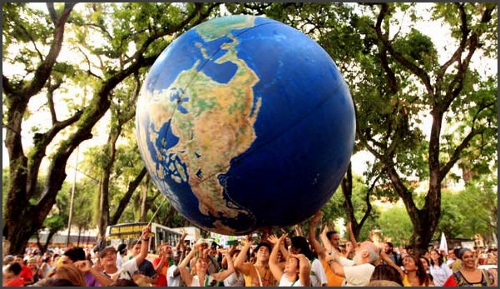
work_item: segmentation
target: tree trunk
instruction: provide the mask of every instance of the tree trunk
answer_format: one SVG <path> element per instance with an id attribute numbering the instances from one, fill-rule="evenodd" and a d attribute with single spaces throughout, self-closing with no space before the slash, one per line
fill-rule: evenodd
<path id="1" fill-rule="evenodd" d="M 348 169 L 341 183 L 342 192 L 343 192 L 345 200 L 344 205 L 353 236 L 357 242 L 361 230 L 364 224 L 368 218 L 372 210 L 372 206 L 370 200 L 370 196 L 375 184 L 379 178 L 378 176 L 366 193 L 365 201 L 367 206 L 367 209 L 364 214 L 360 222 L 356 220 L 354 207 L 352 203 L 352 191 L 353 187 L 352 176 L 352 165 L 353 164 L 349 163 Z"/>
<path id="2" fill-rule="evenodd" d="M 104 237 L 105 235 L 105 231 L 109 223 L 109 196 L 108 198 L 109 193 L 108 189 L 104 187 L 102 180 L 99 183 L 99 205 L 98 226 L 98 233 L 100 237 Z"/>
<path id="3" fill-rule="evenodd" d="M 52 75 L 52 71 L 62 46 L 65 25 L 75 3 L 66 3 L 59 16 L 54 7 L 54 3 L 47 3 L 50 17 L 55 25 L 52 42 L 48 53 L 39 57 L 44 60 L 34 68 L 33 76 L 31 81 L 9 79 L 5 76 L 2 77 L 2 84 L 5 97 L 6 113 L 6 134 L 5 143 L 9 157 L 9 180 L 2 234 L 11 245 L 8 254 L 22 254 L 30 238 L 42 227 L 43 223 L 56 201 L 56 197 L 66 178 L 65 170 L 68 159 L 74 150 L 84 141 L 92 138 L 92 130 L 95 125 L 109 109 L 112 97 L 112 92 L 118 84 L 131 75 L 138 72 L 140 68 L 152 65 L 159 53 L 146 53 L 156 40 L 179 31 L 192 24 L 200 23 L 209 16 L 211 11 L 221 4 L 208 5 L 208 11 L 203 11 L 206 5 L 195 3 L 196 9 L 177 25 L 149 34 L 133 56 L 127 57 L 127 63 L 121 70 L 105 72 L 105 76 L 100 83 L 94 86 L 95 93 L 92 100 L 82 109 L 66 120 L 62 121 L 57 120 L 56 114 L 52 112 L 52 127 L 44 133 L 35 134 L 33 148 L 30 152 L 29 158 L 24 154 L 21 133 L 22 126 L 30 98 L 40 93 Z M 58 133 L 73 124 L 75 130 L 58 143 L 51 154 L 46 183 L 44 185 L 41 198 L 36 197 L 36 188 L 38 184 L 40 164 L 46 157 L 46 151 Z M 51 106 L 51 112 L 55 111 Z"/>
<path id="4" fill-rule="evenodd" d="M 82 227 L 79 227 L 78 235 L 77 240 L 77 246 L 80 246 L 80 242 L 81 236 Z"/>
<path id="5" fill-rule="evenodd" d="M 127 191 L 125 195 L 120 201 L 116 210 L 114 214 L 111 216 L 109 225 L 112 225 L 117 224 L 121 216 L 127 205 L 128 205 L 133 194 L 142 181 L 146 175 L 148 170 L 144 167 L 134 180 L 129 185 Z"/>

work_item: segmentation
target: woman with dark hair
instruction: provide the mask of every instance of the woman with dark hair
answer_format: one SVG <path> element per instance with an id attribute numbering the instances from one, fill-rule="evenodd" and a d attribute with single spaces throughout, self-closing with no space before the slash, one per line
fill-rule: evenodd
<path id="1" fill-rule="evenodd" d="M 491 273 L 483 269 L 478 269 L 476 266 L 476 256 L 469 248 L 464 248 L 459 251 L 458 258 L 462 260 L 462 265 L 460 269 L 456 271 L 444 282 L 443 287 L 456 287 L 487 286 L 495 286 L 495 281 Z"/>
<path id="2" fill-rule="evenodd" d="M 448 278 L 452 273 L 451 269 L 444 262 L 443 257 L 436 249 L 432 249 L 430 253 L 430 257 L 431 259 L 430 264 L 429 271 L 433 279 L 435 286 L 437 286 L 441 287 Z"/>
<path id="3" fill-rule="evenodd" d="M 380 287 L 391 286 L 403 286 L 403 281 L 400 272 L 392 266 L 384 264 L 381 264 L 376 266 L 371 276 L 370 280 L 369 287 L 378 286 L 376 287 L 382 286 Z"/>
<path id="4" fill-rule="evenodd" d="M 235 271 L 224 280 L 224 287 L 242 287 L 246 284 L 245 283 L 244 275 L 240 272 L 237 270 L 233 270 Z M 223 268 L 227 269 L 227 258 L 231 258 L 233 262 L 233 264 L 240 253 L 241 251 L 234 246 L 232 245 L 229 249 L 228 254 L 222 260 L 221 264 Z"/>
<path id="5" fill-rule="evenodd" d="M 419 287 L 423 286 L 424 287 L 428 287 L 429 285 L 433 285 L 428 276 L 420 259 L 414 255 L 410 254 L 404 257 L 402 262 L 403 262 L 404 271 L 403 278 L 403 285 L 406 287 L 415 287 L 415 286 Z"/>
<path id="6" fill-rule="evenodd" d="M 310 268 L 311 272 L 310 271 L 311 278 L 310 283 L 311 281 L 311 286 L 316 287 L 326 286 L 327 282 L 326 275 L 323 266 L 316 256 L 312 251 L 306 238 L 302 236 L 295 236 L 291 238 L 290 254 L 302 254 L 307 257 L 311 264 Z M 287 259 L 287 253 L 285 253 L 284 258 Z"/>
<path id="7" fill-rule="evenodd" d="M 283 269 L 278 262 L 278 252 L 287 234 L 284 234 L 279 238 L 274 235 L 269 236 L 268 240 L 274 245 L 270 255 L 269 261 L 269 265 L 271 272 L 276 280 L 279 280 L 279 287 L 307 287 L 312 285 L 311 282 L 310 270 L 311 266 L 307 257 L 303 254 L 288 254 L 286 259 L 284 267 Z"/>
<path id="8" fill-rule="evenodd" d="M 430 273 L 430 267 L 431 265 L 429 260 L 425 255 L 421 255 L 420 258 L 421 261 L 428 277 L 432 283 L 434 283 L 432 275 Z"/>

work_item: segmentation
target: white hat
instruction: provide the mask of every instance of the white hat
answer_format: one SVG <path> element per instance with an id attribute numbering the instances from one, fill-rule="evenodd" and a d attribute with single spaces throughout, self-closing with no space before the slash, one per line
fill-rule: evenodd
<path id="1" fill-rule="evenodd" d="M 208 243 L 205 239 L 201 238 L 199 238 L 196 243 L 196 245 L 199 245 L 204 243 L 208 245 Z"/>

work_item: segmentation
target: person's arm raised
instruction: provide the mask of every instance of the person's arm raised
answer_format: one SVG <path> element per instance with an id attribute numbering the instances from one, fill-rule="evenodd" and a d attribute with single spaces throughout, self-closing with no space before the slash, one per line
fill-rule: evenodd
<path id="1" fill-rule="evenodd" d="M 245 263 L 246 257 L 251 246 L 254 242 L 251 235 L 247 235 L 246 241 L 243 247 L 234 262 L 234 268 L 240 272 L 245 275 L 249 275 L 250 273 L 250 268 L 249 266 L 245 266 Z"/>
<path id="2" fill-rule="evenodd" d="M 283 234 L 280 238 L 278 238 L 274 235 L 270 235 L 268 239 L 268 240 L 273 246 L 269 259 L 269 268 L 275 279 L 276 280 L 280 281 L 283 274 L 283 269 L 279 266 L 278 259 L 278 252 L 281 244 L 285 238 L 286 238 L 287 234 Z"/>
<path id="3" fill-rule="evenodd" d="M 142 229 L 141 242 L 141 247 L 139 255 L 135 257 L 137 268 L 146 259 L 148 252 L 149 242 L 150 226 L 148 225 Z"/>
<path id="4" fill-rule="evenodd" d="M 187 269 L 187 266 L 197 250 L 197 245 L 194 246 L 194 247 L 189 253 L 181 262 L 178 266 L 178 269 L 181 275 L 181 278 L 189 287 L 192 282 L 193 277 Z M 190 269 L 194 271 L 194 267 Z"/>
<path id="5" fill-rule="evenodd" d="M 331 243 L 327 236 L 327 233 L 329 230 L 328 224 L 326 224 L 323 228 L 320 234 L 320 239 L 326 251 L 328 251 L 335 250 L 335 249 Z"/>
<path id="6" fill-rule="evenodd" d="M 181 229 L 182 234 L 175 248 L 176 250 L 180 250 L 184 248 L 184 242 L 186 235 L 187 237 L 187 231 L 186 233 L 185 229 Z"/>
<path id="7" fill-rule="evenodd" d="M 349 234 L 350 238 L 351 243 L 352 241 L 353 247 L 353 248 L 357 248 L 358 244 L 355 237 L 354 233 L 352 229 L 352 225 L 351 221 L 348 221 L 347 224 L 347 230 Z"/>
<path id="8" fill-rule="evenodd" d="M 324 257 L 325 249 L 316 238 L 315 230 L 316 228 L 316 224 L 321 220 L 322 216 L 322 215 L 321 211 L 318 211 L 313 217 L 310 222 L 308 238 L 311 245 L 314 250 L 317 254 L 319 259 L 323 259 Z"/>
<path id="9" fill-rule="evenodd" d="M 302 254 L 298 254 L 294 256 L 299 260 L 299 279 L 301 283 L 304 287 L 308 287 L 311 286 L 310 273 L 311 275 L 311 264 L 309 260 L 305 255 Z"/>
<path id="10" fill-rule="evenodd" d="M 401 267 L 394 263 L 385 252 L 383 249 L 379 249 L 379 255 L 381 260 L 385 261 L 386 264 L 396 269 L 400 274 L 403 279 L 404 277 L 404 272 L 401 268 Z"/>
<path id="11" fill-rule="evenodd" d="M 227 278 L 235 271 L 234 266 L 232 259 L 227 250 L 223 250 L 222 253 L 224 257 L 227 261 L 228 268 L 227 269 L 217 273 L 212 274 L 211 276 L 216 280 L 219 282 L 220 282 L 226 279 Z"/>

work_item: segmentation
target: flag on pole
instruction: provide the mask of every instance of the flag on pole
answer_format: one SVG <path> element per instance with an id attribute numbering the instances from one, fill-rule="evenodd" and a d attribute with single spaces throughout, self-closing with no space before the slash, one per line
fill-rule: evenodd
<path id="1" fill-rule="evenodd" d="M 442 232 L 441 237 L 439 249 L 440 253 L 447 256 L 448 254 L 448 246 L 446 238 L 444 232 Z"/>

